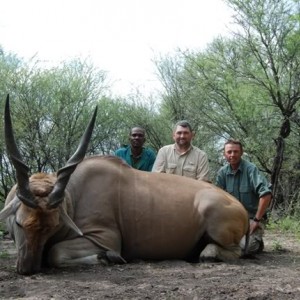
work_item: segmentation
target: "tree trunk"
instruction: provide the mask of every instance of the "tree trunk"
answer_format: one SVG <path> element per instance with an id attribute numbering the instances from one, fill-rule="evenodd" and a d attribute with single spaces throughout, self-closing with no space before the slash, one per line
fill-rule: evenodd
<path id="1" fill-rule="evenodd" d="M 282 124 L 281 126 L 279 135 L 277 139 L 275 139 L 276 149 L 276 155 L 274 159 L 273 167 L 272 168 L 271 179 L 273 198 L 272 202 L 270 207 L 271 211 L 278 205 L 277 201 L 281 198 L 278 194 L 278 186 L 280 173 L 282 166 L 284 155 L 285 144 L 285 140 L 284 139 L 289 136 L 290 132 L 290 122 L 288 118 L 286 118 Z"/>

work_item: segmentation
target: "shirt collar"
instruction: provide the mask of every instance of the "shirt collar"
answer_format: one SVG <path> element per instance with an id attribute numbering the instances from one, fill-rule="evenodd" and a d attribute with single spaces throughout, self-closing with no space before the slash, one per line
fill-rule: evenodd
<path id="1" fill-rule="evenodd" d="M 227 167 L 227 171 L 226 174 L 234 175 L 234 174 L 238 173 L 242 173 L 243 168 L 242 167 L 243 163 L 243 159 L 241 159 L 238 169 L 235 171 L 232 169 L 230 164 L 228 163 Z"/>
<path id="2" fill-rule="evenodd" d="M 141 158 L 144 152 L 145 147 L 143 145 L 142 150 L 142 151 L 140 155 L 139 156 L 135 156 L 135 158 Z M 130 156 L 134 157 L 133 156 L 132 151 L 131 152 L 131 147 L 129 144 L 128 148 Z"/>
<path id="3" fill-rule="evenodd" d="M 179 153 L 177 150 L 176 146 L 176 142 L 173 146 L 174 151 L 181 155 L 183 155 L 190 152 L 193 148 L 193 145 L 191 144 L 188 150 L 183 153 Z"/>

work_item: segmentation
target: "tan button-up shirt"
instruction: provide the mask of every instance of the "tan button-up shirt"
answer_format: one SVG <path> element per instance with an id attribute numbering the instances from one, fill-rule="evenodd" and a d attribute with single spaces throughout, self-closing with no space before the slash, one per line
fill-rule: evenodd
<path id="1" fill-rule="evenodd" d="M 185 153 L 181 154 L 176 150 L 175 144 L 171 144 L 163 147 L 159 150 L 152 170 L 154 172 L 164 173 L 175 174 L 192 178 L 199 180 L 209 180 L 209 167 L 207 155 L 205 152 L 194 146 L 192 146 Z"/>

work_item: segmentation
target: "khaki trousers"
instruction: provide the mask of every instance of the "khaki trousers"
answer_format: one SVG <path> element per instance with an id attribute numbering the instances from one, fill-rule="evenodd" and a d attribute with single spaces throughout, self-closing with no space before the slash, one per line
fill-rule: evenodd
<path id="1" fill-rule="evenodd" d="M 264 248 L 263 236 L 266 223 L 265 219 L 264 221 L 263 219 L 259 224 L 259 228 L 258 228 L 250 235 L 249 240 L 248 249 L 247 253 L 250 254 L 256 254 L 262 252 Z M 240 243 L 240 247 L 241 247 L 243 251 L 245 248 L 245 239 L 246 237 L 244 236 L 241 241 Z M 251 220 L 250 220 L 250 225 L 252 221 L 253 222 L 255 221 Z"/>

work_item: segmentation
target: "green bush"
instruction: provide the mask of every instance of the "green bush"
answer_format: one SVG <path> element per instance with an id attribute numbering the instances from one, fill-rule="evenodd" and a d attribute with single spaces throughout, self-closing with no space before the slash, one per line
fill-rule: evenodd
<path id="1" fill-rule="evenodd" d="M 267 228 L 268 229 L 273 231 L 286 232 L 294 234 L 296 237 L 300 239 L 300 221 L 295 218 L 288 216 L 283 218 L 275 220 L 274 220 L 271 218 L 268 223 Z"/>
<path id="2" fill-rule="evenodd" d="M 275 240 L 272 242 L 272 247 L 273 251 L 277 251 L 277 252 L 279 251 L 283 251 L 283 247 L 281 243 L 279 241 Z"/>
<path id="3" fill-rule="evenodd" d="M 10 256 L 8 252 L 5 250 L 4 251 L 0 251 L 0 258 L 8 258 Z"/>

